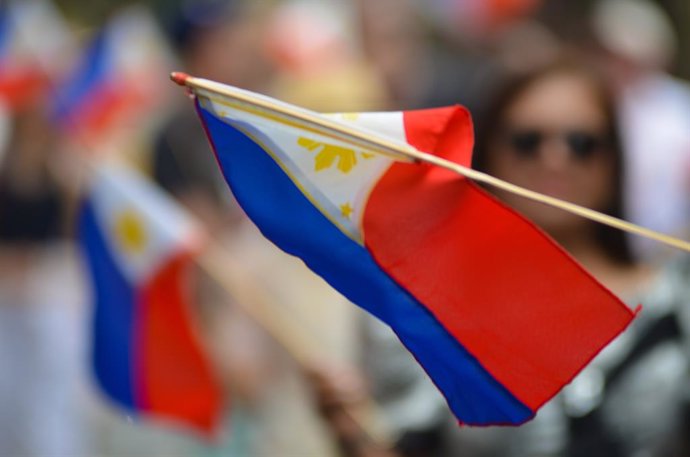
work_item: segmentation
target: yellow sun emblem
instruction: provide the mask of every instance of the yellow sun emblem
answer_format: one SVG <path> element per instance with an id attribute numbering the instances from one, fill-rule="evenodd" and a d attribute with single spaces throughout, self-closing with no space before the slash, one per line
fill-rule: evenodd
<path id="1" fill-rule="evenodd" d="M 298 140 L 298 144 L 310 151 L 318 151 L 315 157 L 315 171 L 320 171 L 329 168 L 335 164 L 338 170 L 346 174 L 350 172 L 357 162 L 354 150 L 340 146 L 319 142 L 308 138 L 300 137 Z"/>
<path id="2" fill-rule="evenodd" d="M 116 217 L 114 229 L 116 238 L 119 245 L 125 252 L 135 254 L 143 251 L 147 242 L 147 235 L 140 217 L 134 210 L 125 210 Z"/>

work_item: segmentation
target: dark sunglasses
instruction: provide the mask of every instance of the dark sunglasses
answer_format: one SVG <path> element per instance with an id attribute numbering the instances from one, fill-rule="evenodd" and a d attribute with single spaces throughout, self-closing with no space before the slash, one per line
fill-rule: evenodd
<path id="1" fill-rule="evenodd" d="M 603 152 L 608 150 L 610 143 L 604 136 L 585 131 L 575 130 L 566 131 L 559 133 L 549 133 L 533 129 L 526 129 L 524 130 L 512 130 L 507 132 L 504 138 L 516 156 L 522 159 L 533 159 L 537 158 L 542 144 L 555 136 L 567 146 L 571 159 L 581 162 L 585 162 L 590 160 Z"/>

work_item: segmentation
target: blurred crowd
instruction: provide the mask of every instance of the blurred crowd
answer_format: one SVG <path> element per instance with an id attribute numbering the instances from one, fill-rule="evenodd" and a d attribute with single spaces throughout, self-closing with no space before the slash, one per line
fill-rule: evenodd
<path id="1" fill-rule="evenodd" d="M 0 4 L 0 456 L 160 455 L 233 456 L 438 455 L 489 456 L 690 456 L 690 339 L 690 262 L 686 254 L 505 193 L 496 196 L 534 221 L 632 308 L 642 302 L 644 310 L 634 325 L 526 426 L 518 428 L 462 429 L 455 424 L 442 398 L 392 333 L 344 299 L 298 261 L 271 246 L 246 219 L 227 188 L 187 95 L 167 80 L 170 71 L 177 70 L 257 92 L 321 112 L 386 111 L 463 104 L 473 113 L 477 143 L 473 166 L 505 180 L 686 239 L 690 238 L 690 84 L 678 50 L 689 50 L 677 25 L 690 27 L 690 13 L 686 1 L 602 0 L 582 2 L 526 0 L 206 0 L 166 2 L 92 2 L 102 10 L 96 20 L 70 1 L 8 0 Z M 115 156 L 141 170 L 201 221 L 230 263 L 239 267 L 244 294 L 266 305 L 272 320 L 306 341 L 314 361 L 306 368 L 238 303 L 239 295 L 198 271 L 194 321 L 226 395 L 223 430 L 212 442 L 162 420 L 133 417 L 108 401 L 93 382 L 89 367 L 91 291 L 73 233 L 90 159 Z M 350 408 L 371 395 L 395 445 L 392 450 L 360 438 L 361 431 L 347 422 Z"/>

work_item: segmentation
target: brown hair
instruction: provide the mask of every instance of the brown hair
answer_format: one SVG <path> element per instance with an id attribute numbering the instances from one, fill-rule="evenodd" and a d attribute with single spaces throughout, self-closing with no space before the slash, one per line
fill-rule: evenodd
<path id="1" fill-rule="evenodd" d="M 603 211 L 611 216 L 623 218 L 623 190 L 624 160 L 613 94 L 606 79 L 583 60 L 572 56 L 560 58 L 545 65 L 520 74 L 507 74 L 502 77 L 491 101 L 475 120 L 476 140 L 472 162 L 473 168 L 490 173 L 488 155 L 491 151 L 490 144 L 503 126 L 503 117 L 506 111 L 525 90 L 537 81 L 548 76 L 565 73 L 579 76 L 588 83 L 594 92 L 607 120 L 607 129 L 606 134 L 609 140 L 614 165 L 613 186 L 613 195 L 609 204 Z M 596 242 L 609 258 L 622 264 L 631 264 L 635 261 L 626 236 L 622 231 L 597 223 L 596 234 Z"/>

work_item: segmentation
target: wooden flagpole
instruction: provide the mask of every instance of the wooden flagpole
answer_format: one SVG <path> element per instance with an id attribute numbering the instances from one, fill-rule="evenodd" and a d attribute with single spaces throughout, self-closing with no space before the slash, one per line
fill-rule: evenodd
<path id="1" fill-rule="evenodd" d="M 355 144 L 371 151 L 388 155 L 398 160 L 431 164 L 448 170 L 465 177 L 540 203 L 545 204 L 608 226 L 651 239 L 690 253 L 690 242 L 673 237 L 569 202 L 524 188 L 431 154 L 420 151 L 408 144 L 396 141 L 354 125 L 350 125 L 302 108 L 277 101 L 254 93 L 200 78 L 193 77 L 183 73 L 173 72 L 170 78 L 178 84 L 189 87 L 192 91 L 200 90 L 226 97 L 240 104 L 253 108 L 254 111 L 275 117 L 288 118 L 301 124 L 306 127 L 316 127 L 325 133 Z"/>

